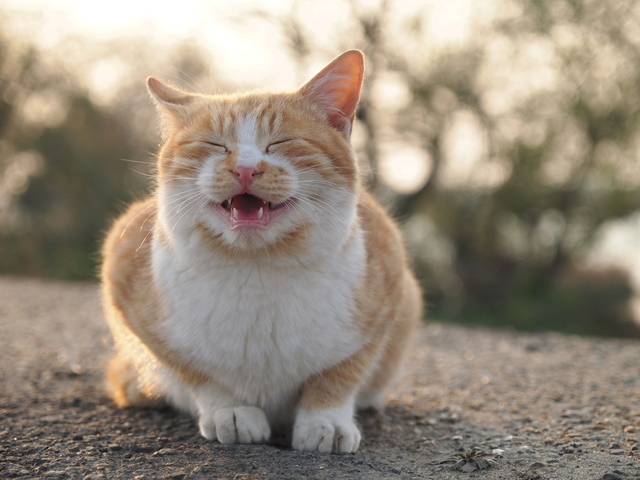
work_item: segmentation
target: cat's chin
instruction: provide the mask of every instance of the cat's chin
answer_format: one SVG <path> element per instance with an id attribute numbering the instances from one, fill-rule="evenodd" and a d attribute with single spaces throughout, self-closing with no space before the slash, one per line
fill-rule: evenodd
<path id="1" fill-rule="evenodd" d="M 269 229 L 274 221 L 286 214 L 291 207 L 297 201 L 293 197 L 278 203 L 268 202 L 258 197 L 248 194 L 237 195 L 221 203 L 214 202 L 210 202 L 211 209 L 220 216 L 232 231 L 245 230 L 265 230 Z"/>

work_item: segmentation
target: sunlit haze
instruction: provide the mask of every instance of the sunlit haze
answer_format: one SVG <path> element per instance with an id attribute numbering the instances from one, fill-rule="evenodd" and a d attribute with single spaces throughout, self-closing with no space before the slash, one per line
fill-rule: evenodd
<path id="1" fill-rule="evenodd" d="M 325 39 L 328 47 L 335 39 L 331 38 L 349 15 L 348 2 L 329 0 L 321 2 L 297 2 L 290 0 L 253 1 L 245 0 L 184 0 L 180 3 L 165 1 L 129 1 L 121 0 L 99 3 L 76 0 L 5 0 L 5 7 L 15 17 L 9 26 L 28 36 L 44 51 L 55 55 L 57 47 L 68 38 L 77 37 L 90 44 L 115 38 L 148 38 L 159 50 L 186 40 L 200 45 L 216 63 L 217 72 L 230 83 L 240 86 L 283 89 L 296 87 L 302 80 L 284 46 L 282 34 L 276 25 L 240 14 L 260 11 L 276 17 L 295 9 L 314 38 Z M 433 47 L 464 41 L 469 34 L 471 19 L 471 0 L 402 0 L 393 3 L 390 22 L 401 22 L 401 16 L 413 11 L 428 14 L 428 29 L 424 40 Z M 418 189 L 428 167 L 424 154 L 414 147 L 405 145 L 400 148 L 390 147 L 382 161 L 381 173 L 386 182 L 399 191 L 408 192 Z M 107 98 L 126 74 L 127 68 L 117 56 L 95 61 L 85 75 L 85 80 L 97 96 Z M 383 92 L 381 104 L 398 105 L 408 101 L 406 92 L 399 90 L 398 83 L 382 80 L 376 89 Z M 469 137 L 457 152 L 477 151 L 479 146 L 473 143 L 478 135 Z M 324 58 L 309 66 L 310 74 L 329 58 Z M 375 8 L 379 2 L 364 2 L 365 8 Z M 157 75 L 175 75 L 180 72 L 148 72 Z M 215 85 L 204 85 L 204 90 L 215 90 Z M 401 164 L 399 152 L 408 159 Z M 398 168 L 387 168 L 391 163 Z"/>
<path id="2" fill-rule="evenodd" d="M 382 182 L 401 195 L 419 191 L 430 178 L 444 190 L 494 192 L 514 173 L 513 152 L 499 151 L 502 144 L 534 151 L 548 141 L 558 138 L 540 172 L 548 187 L 569 185 L 585 155 L 584 125 L 565 120 L 562 102 L 584 94 L 592 114 L 602 111 L 603 118 L 612 111 L 609 104 L 631 73 L 623 49 L 598 47 L 598 55 L 591 55 L 574 83 L 563 62 L 582 50 L 582 38 L 569 13 L 546 35 L 519 37 L 517 33 L 485 28 L 503 19 L 521 19 L 525 7 L 516 0 L 368 0 L 213 0 L 89 2 L 85 0 L 5 0 L 0 7 L 0 26 L 14 43 L 34 44 L 45 57 L 63 65 L 95 104 L 104 107 L 132 94 L 121 85 L 135 86 L 142 99 L 145 77 L 150 74 L 200 92 L 213 93 L 225 88 L 293 89 L 309 78 L 342 50 L 361 46 L 351 44 L 349 34 L 355 13 L 366 15 L 388 5 L 384 13 L 384 33 L 393 32 L 397 37 L 380 43 L 389 47 L 376 76 L 367 71 L 368 113 L 377 131 L 367 132 L 363 122 L 356 122 L 352 139 L 357 151 L 377 160 L 376 168 Z M 605 222 L 592 252 L 583 259 L 589 264 L 633 265 L 633 284 L 640 293 L 640 223 L 637 218 Z M 630 154 L 615 142 L 599 141 L 594 143 L 594 159 L 608 165 L 617 185 L 630 189 L 640 184 L 640 170 Z M 24 120 L 50 127 L 64 121 L 67 107 L 61 98 L 43 88 L 20 104 Z M 29 178 L 44 165 L 41 157 L 25 155 L 6 174 L 0 189 L 0 209 L 28 185 Z M 201 71 L 197 82 L 177 66 L 157 60 L 164 56 L 172 63 L 178 46 L 195 45 L 208 61 L 210 79 Z M 308 50 L 296 61 L 288 19 L 294 18 L 310 42 Z M 467 77 L 475 40 L 482 38 L 481 58 L 472 78 Z M 456 49 L 469 53 L 459 64 L 447 63 Z M 639 42 L 640 32 L 624 24 L 619 30 Z M 465 92 L 479 94 L 474 105 L 466 103 Z M 458 92 L 453 86 L 460 77 L 470 81 Z M 438 127 L 439 156 L 433 153 L 434 133 Z M 427 78 L 435 64 L 442 67 L 441 75 Z M 543 8 L 562 9 L 562 2 L 552 2 Z M 530 105 L 541 111 L 540 116 L 528 115 Z M 412 105 L 420 105 L 421 113 L 411 117 Z M 393 65 L 395 49 L 402 51 L 397 65 Z M 589 82 L 598 87 L 575 93 Z M 368 61 L 373 63 L 377 52 L 371 48 Z M 418 99 L 416 83 L 426 89 Z M 366 146 L 375 143 L 375 152 L 370 156 Z M 150 51 L 158 58 L 144 62 Z M 140 51 L 139 62 L 128 61 Z M 514 227 L 513 238 L 524 235 Z M 548 118 L 564 119 L 554 124 Z M 371 38 L 358 33 L 354 38 Z M 636 311 L 640 320 L 640 300 Z"/>
<path id="3" fill-rule="evenodd" d="M 4 0 L 5 9 L 14 15 L 11 25 L 30 37 L 45 51 L 55 51 L 56 46 L 70 36 L 77 36 L 91 42 L 120 37 L 146 36 L 156 42 L 159 48 L 187 40 L 197 43 L 209 50 L 214 58 L 224 66 L 223 71 L 231 78 L 257 78 L 268 87 L 294 86 L 293 65 L 283 50 L 281 34 L 276 27 L 266 22 L 239 17 L 241 13 L 262 11 L 277 17 L 297 8 L 307 28 L 314 33 L 316 38 L 327 38 L 327 44 L 331 43 L 331 35 L 349 13 L 345 2 L 330 0 L 319 2 L 296 2 L 289 0 L 252 1 L 246 0 L 184 0 L 180 2 L 115 0 L 110 2 L 86 2 L 82 0 Z M 402 13 L 425 10 L 429 13 L 429 37 L 436 43 L 456 42 L 466 38 L 469 29 L 471 0 L 403 0 L 394 3 L 394 10 Z M 369 2 L 372 6 L 380 2 Z"/>

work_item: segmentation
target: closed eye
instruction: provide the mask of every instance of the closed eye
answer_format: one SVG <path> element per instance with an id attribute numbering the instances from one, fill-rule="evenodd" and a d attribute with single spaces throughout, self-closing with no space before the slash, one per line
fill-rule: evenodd
<path id="1" fill-rule="evenodd" d="M 266 149 L 266 153 L 272 153 L 271 150 L 272 148 L 288 142 L 290 142 L 294 139 L 286 139 L 280 141 L 274 142 L 268 145 Z"/>
<path id="2" fill-rule="evenodd" d="M 228 153 L 228 149 L 224 145 L 213 142 L 207 140 L 197 139 L 187 140 L 179 144 L 180 146 L 191 147 L 205 147 L 214 149 L 218 154 L 224 153 Z"/>
<path id="3" fill-rule="evenodd" d="M 223 150 L 225 151 L 223 152 L 228 152 L 228 149 L 223 145 L 208 141 L 202 141 L 200 142 Z"/>

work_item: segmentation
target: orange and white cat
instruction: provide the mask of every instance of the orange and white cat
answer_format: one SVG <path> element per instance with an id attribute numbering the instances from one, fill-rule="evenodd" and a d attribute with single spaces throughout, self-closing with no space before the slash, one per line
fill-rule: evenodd
<path id="1" fill-rule="evenodd" d="M 163 144 L 157 161 L 157 191 L 147 200 L 133 205 L 113 226 L 104 244 L 102 273 L 104 308 L 118 351 L 107 372 L 111 395 L 120 406 L 151 406 L 166 402 L 195 416 L 202 436 L 224 443 L 266 443 L 274 426 L 293 425 L 292 445 L 296 450 L 344 453 L 357 451 L 361 436 L 354 418 L 356 408 L 381 407 L 422 311 L 420 291 L 407 263 L 397 227 L 360 184 L 357 161 L 349 140 L 362 82 L 364 66 L 362 53 L 350 50 L 333 61 L 298 91 L 282 93 L 258 92 L 230 95 L 203 95 L 190 93 L 148 78 L 148 87 L 162 118 Z"/>

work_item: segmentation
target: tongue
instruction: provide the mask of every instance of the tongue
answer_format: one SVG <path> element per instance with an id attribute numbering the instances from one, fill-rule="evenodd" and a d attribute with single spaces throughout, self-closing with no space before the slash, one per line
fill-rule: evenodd
<path id="1" fill-rule="evenodd" d="M 233 197 L 230 206 L 232 213 L 237 220 L 260 220 L 269 206 L 263 200 L 255 196 L 248 194 L 241 194 Z"/>

